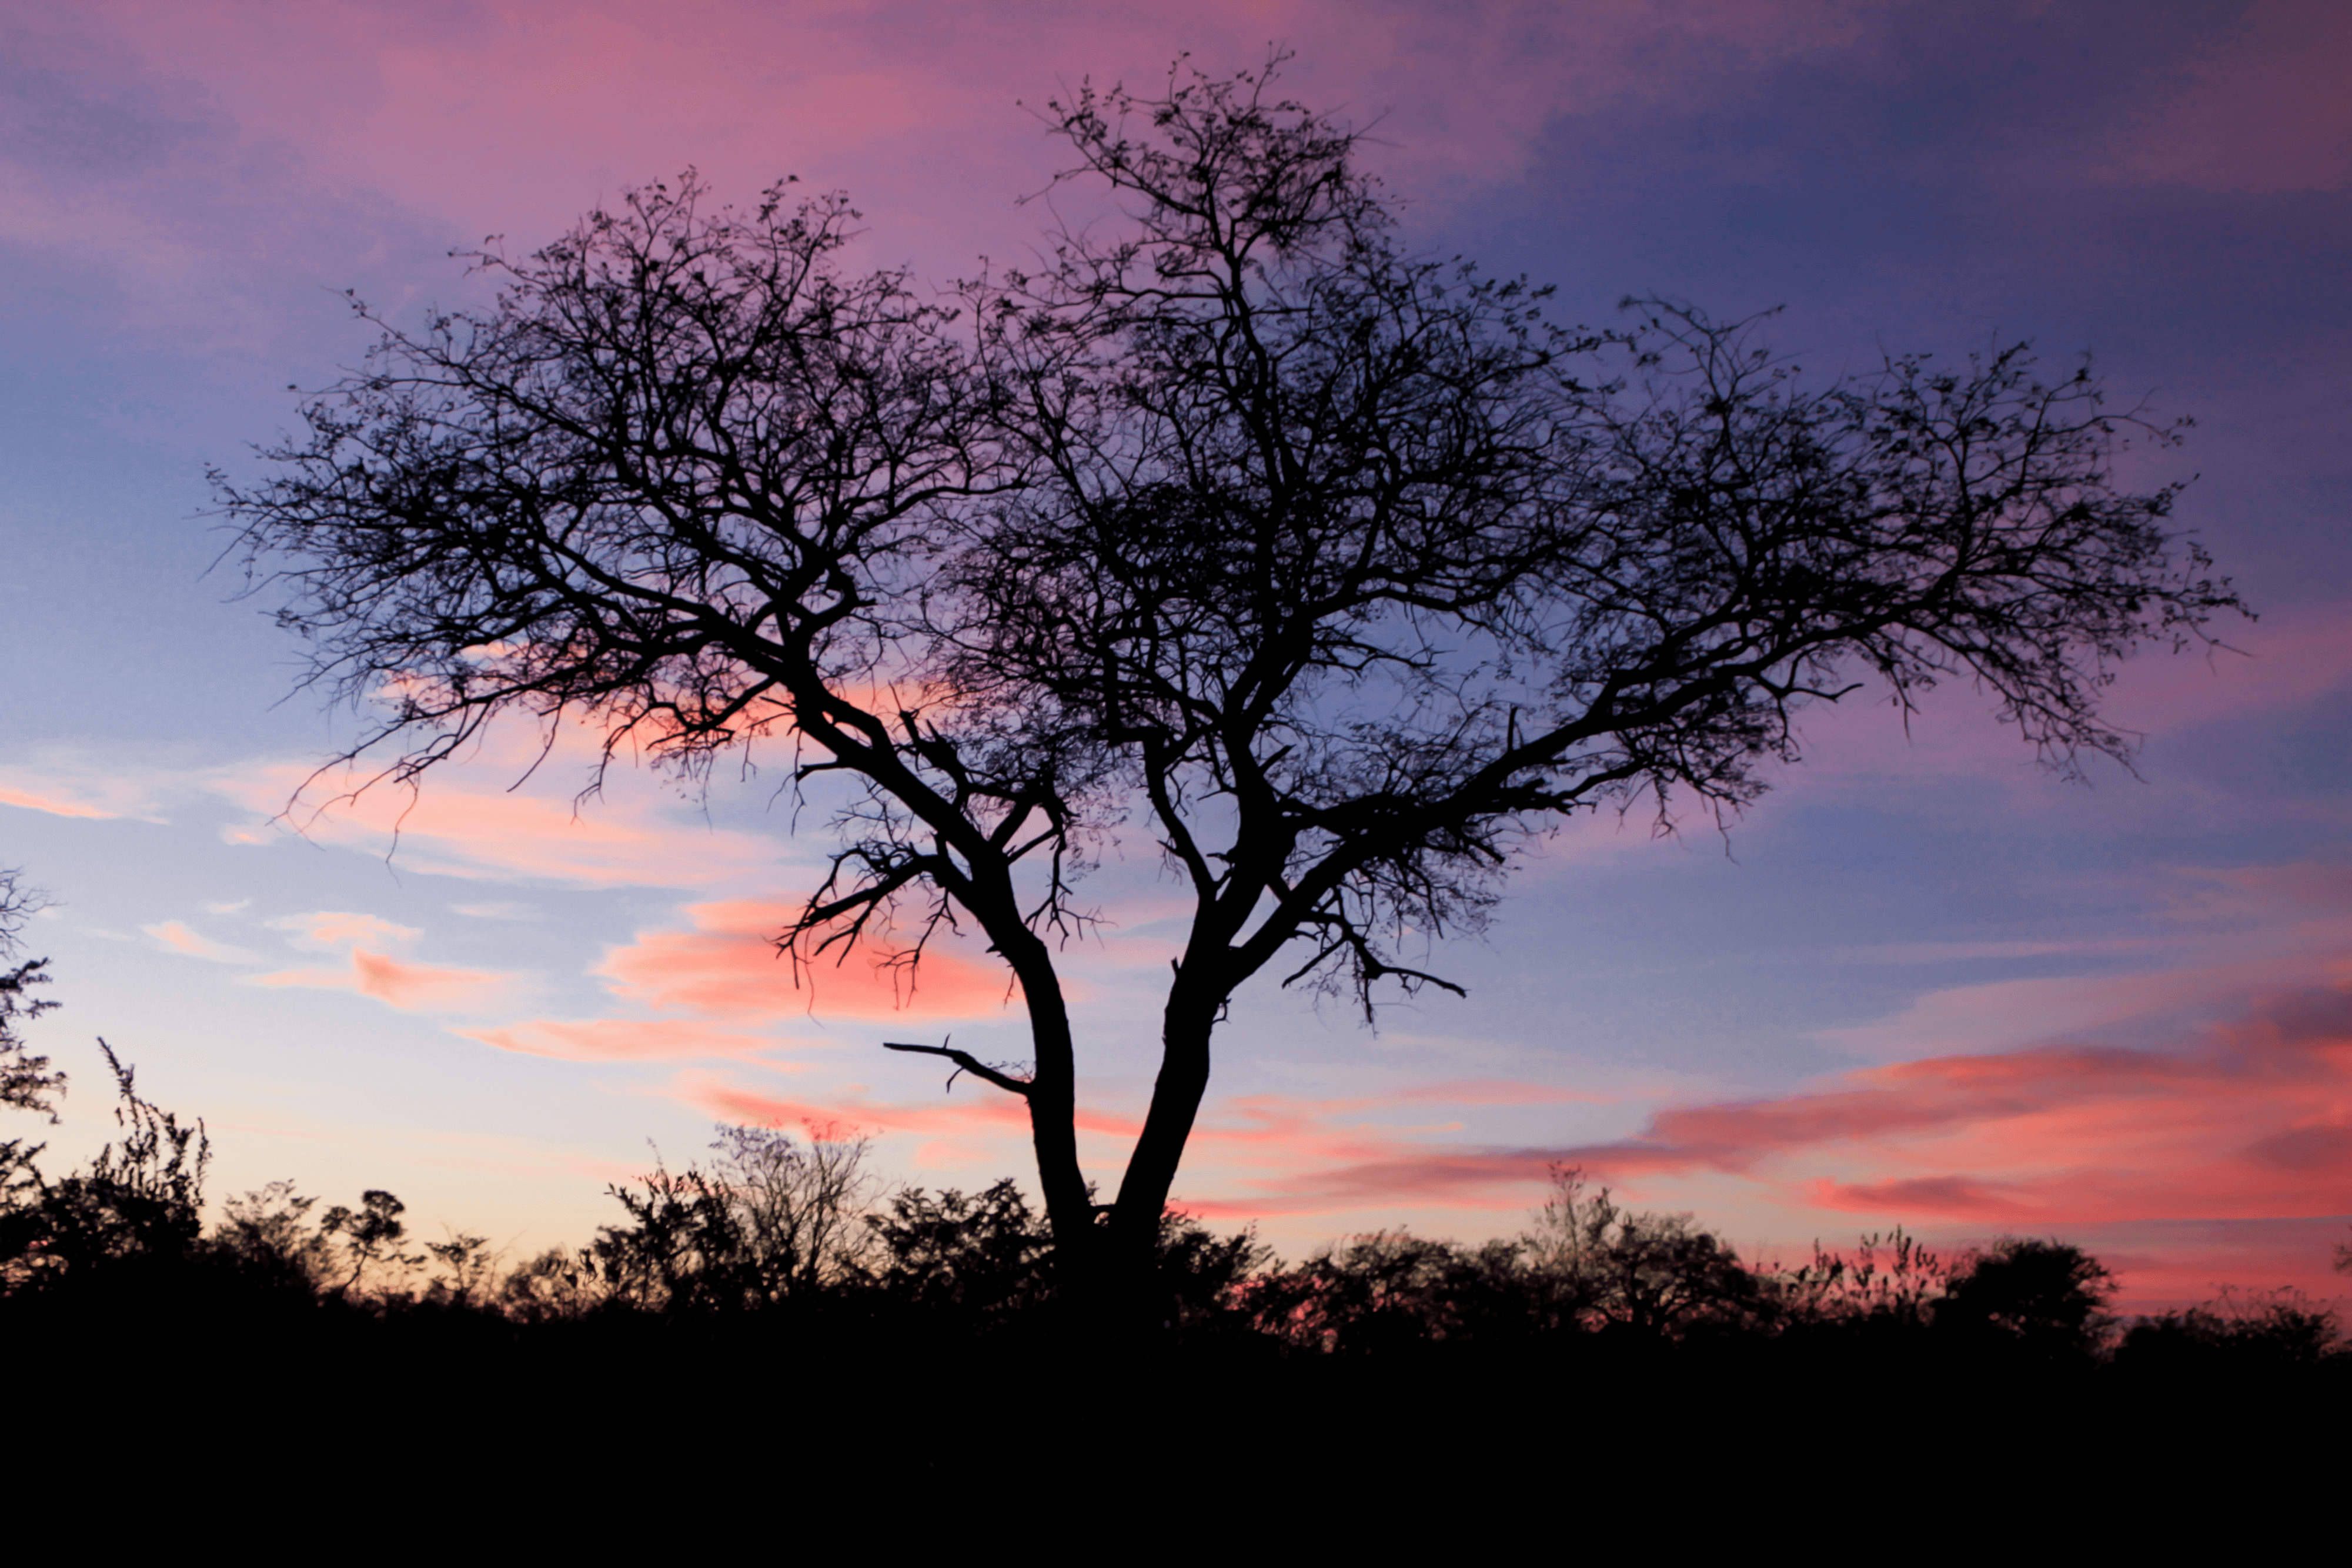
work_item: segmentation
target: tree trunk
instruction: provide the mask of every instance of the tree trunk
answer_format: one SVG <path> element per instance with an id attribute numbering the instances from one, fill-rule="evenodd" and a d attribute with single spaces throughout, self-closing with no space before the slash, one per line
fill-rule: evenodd
<path id="1" fill-rule="evenodd" d="M 1147 1283 L 1153 1262 L 1160 1220 L 1209 1081 L 1212 1035 L 1223 997 L 1209 995 L 1211 988 L 1179 973 L 1163 1015 L 1163 1059 L 1142 1131 L 1131 1154 L 1112 1216 L 1107 1267 L 1124 1283 L 1138 1289 Z"/>
<path id="2" fill-rule="evenodd" d="M 1066 1003 L 1045 946 L 1024 929 L 1018 939 L 999 938 L 999 947 L 1010 958 L 1023 991 L 1031 1026 L 1035 1065 L 1026 1090 L 1034 1153 L 1059 1266 L 1066 1277 L 1087 1270 L 1098 1239 L 1091 1196 L 1078 1163 L 1075 1134 L 1075 1051 Z"/>

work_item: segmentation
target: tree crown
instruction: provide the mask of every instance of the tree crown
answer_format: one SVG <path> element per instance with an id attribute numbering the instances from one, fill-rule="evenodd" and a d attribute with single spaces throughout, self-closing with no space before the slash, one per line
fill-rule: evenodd
<path id="1" fill-rule="evenodd" d="M 1759 326 L 1651 298 L 1605 332 L 1551 326 L 1541 289 L 1401 247 L 1392 203 L 1359 165 L 1361 133 L 1272 94 L 1269 70 L 1223 80 L 1179 75 L 1157 99 L 1084 88 L 1048 120 L 1122 218 L 1055 235 L 1046 265 L 964 285 L 961 308 L 922 301 L 902 272 L 845 277 L 845 199 L 715 209 L 695 177 L 635 192 L 526 261 L 475 253 L 506 285 L 494 308 L 383 333 L 366 368 L 308 404 L 309 439 L 279 448 L 263 484 L 218 482 L 254 572 L 288 591 L 287 622 L 315 639 L 319 676 L 385 709 L 394 777 L 413 781 L 499 712 L 579 716 L 679 767 L 789 733 L 799 780 L 847 779 L 832 871 L 780 942 L 797 957 L 844 952 L 911 906 L 919 936 L 969 916 L 1012 969 L 1030 1013 L 1038 1059 L 1025 1077 L 928 1046 L 1029 1103 L 1056 1236 L 1091 1235 L 1095 1213 L 1069 1129 L 1076 1060 L 1052 946 L 1087 917 L 1072 892 L 1101 837 L 1129 824 L 1158 841 L 1194 905 L 1167 1001 L 1166 1064 L 1114 1221 L 1144 1257 L 1207 1079 L 1207 1037 L 1236 987 L 1271 964 L 1372 1002 L 1378 983 L 1441 983 L 1402 949 L 1485 918 L 1515 852 L 1577 812 L 1679 798 L 1737 811 L 1797 752 L 1794 716 L 1875 679 L 1903 709 L 1940 681 L 1973 682 L 2054 768 L 2132 748 L 2098 709 L 2116 662 L 2147 643 L 2185 644 L 2240 602 L 2200 549 L 2167 532 L 2178 488 L 2121 489 L 2112 463 L 2126 440 L 2179 434 L 2106 407 L 2087 366 L 2045 382 L 2022 345 L 1952 366 L 1895 357 L 1871 374 L 1815 382 L 1764 345 Z"/>

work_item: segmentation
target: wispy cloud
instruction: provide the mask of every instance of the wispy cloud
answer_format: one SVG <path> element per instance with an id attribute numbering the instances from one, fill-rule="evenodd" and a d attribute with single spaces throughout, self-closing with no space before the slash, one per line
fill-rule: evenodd
<path id="1" fill-rule="evenodd" d="M 504 1051 L 569 1060 L 601 1061 L 746 1056 L 773 1051 L 779 1042 L 772 1037 L 684 1019 L 600 1019 L 576 1020 L 538 1019 L 498 1028 L 459 1029 L 452 1031 Z M 790 1070 L 793 1064 L 770 1061 L 770 1070 Z"/>
<path id="2" fill-rule="evenodd" d="M 567 730 L 543 759 L 536 741 L 518 730 L 501 730 L 477 757 L 438 768 L 414 789 L 382 781 L 358 768 L 320 777 L 296 763 L 268 763 L 221 770 L 207 780 L 213 791 L 257 814 L 226 834 L 233 842 L 263 845 L 291 831 L 317 842 L 383 855 L 419 872 L 491 881 L 548 882 L 595 887 L 635 885 L 696 888 L 735 883 L 783 864 L 790 858 L 782 838 L 715 828 L 679 810 L 656 779 L 621 764 L 594 800 L 581 802 L 558 781 L 586 779 L 595 743 L 584 731 Z"/>
<path id="3" fill-rule="evenodd" d="M 307 969 L 278 971 L 251 977 L 250 984 L 273 988 L 294 987 L 352 990 L 404 1010 L 444 1011 L 476 1011 L 509 999 L 520 978 L 511 974 L 407 962 L 362 948 L 353 948 L 346 969 Z"/>
<path id="4" fill-rule="evenodd" d="M 794 904 L 735 899 L 688 906 L 692 930 L 641 930 L 631 943 L 610 952 L 597 969 L 619 996 L 640 1004 L 733 1020 L 794 1017 L 918 1019 L 995 1016 L 1008 1005 L 1008 981 L 1004 970 L 964 957 L 945 945 L 934 947 L 911 968 L 879 961 L 862 948 L 837 963 L 829 958 L 798 967 L 779 955 L 774 941 L 798 911 Z"/>
<path id="5" fill-rule="evenodd" d="M 314 950 L 337 951 L 365 944 L 380 946 L 404 946 L 415 942 L 423 934 L 418 928 L 399 925 L 371 915 L 347 912 L 320 911 L 273 918 L 266 924 L 284 933 L 294 946 Z"/>
<path id="6" fill-rule="evenodd" d="M 190 929 L 181 922 L 173 920 L 140 926 L 141 931 L 166 951 L 215 962 L 244 963 L 254 961 L 257 956 L 246 949 L 214 940 Z"/>
<path id="7" fill-rule="evenodd" d="M 129 817 L 153 822 L 163 821 L 154 814 L 157 798 L 170 780 L 108 771 L 89 767 L 61 763 L 46 768 L 0 767 L 0 804 L 69 818 L 104 820 Z"/>

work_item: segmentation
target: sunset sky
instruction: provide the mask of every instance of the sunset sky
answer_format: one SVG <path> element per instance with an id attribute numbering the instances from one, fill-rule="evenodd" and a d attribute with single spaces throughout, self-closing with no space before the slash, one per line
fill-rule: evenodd
<path id="1" fill-rule="evenodd" d="M 571 735 L 545 766 L 520 728 L 407 796 L 304 782 L 359 722 L 299 685 L 303 652 L 223 555 L 205 465 L 258 478 L 257 457 L 372 341 L 345 289 L 397 322 L 484 297 L 448 253 L 497 235 L 528 253 L 601 201 L 690 167 L 741 203 L 782 176 L 848 193 L 865 218 L 853 262 L 946 281 L 1031 256 L 1060 154 L 1039 111 L 1084 79 L 1160 88 L 1178 54 L 1220 76 L 1287 47 L 1290 95 L 1371 128 L 1370 162 L 1403 204 L 1408 244 L 1556 286 L 1559 319 L 1605 325 L 1626 293 L 1656 291 L 1733 317 L 1780 308 L 1772 340 L 1824 376 L 1918 350 L 1952 361 L 2028 338 L 2055 375 L 2090 350 L 2117 404 L 2197 422 L 2184 447 L 2126 455 L 2135 488 L 2195 476 L 2178 510 L 2259 612 L 2210 655 L 2142 656 L 2112 688 L 2106 712 L 2147 737 L 2137 768 L 2053 779 L 1975 692 L 1947 688 L 1909 726 L 1869 690 L 1805 723 L 1803 759 L 1739 822 L 1579 820 L 1517 872 L 1490 937 L 1433 955 L 1470 992 L 1389 1009 L 1370 1032 L 1348 1008 L 1259 984 L 1237 998 L 1177 1197 L 1221 1227 L 1252 1220 L 1285 1252 L 1382 1225 L 1471 1239 L 1514 1230 L 1563 1160 L 1647 1207 L 1695 1211 L 1747 1252 L 1790 1256 L 1899 1224 L 1940 1244 L 2053 1234 L 2096 1251 L 2138 1305 L 2203 1298 L 2216 1281 L 2339 1293 L 2328 1259 L 2352 1221 L 2352 7 L 2326 0 L 1599 0 L 1303 3 L 250 3 L 0 4 L 0 860 L 58 900 L 30 931 L 62 1008 L 29 1032 L 75 1079 L 53 1155 L 84 1155 L 113 1130 L 98 1036 L 137 1064 L 142 1089 L 211 1129 L 216 1198 L 284 1176 L 335 1203 L 390 1187 L 427 1238 L 463 1228 L 527 1255 L 619 1217 L 604 1184 L 699 1155 L 715 1121 L 833 1121 L 869 1133 L 892 1179 L 970 1188 L 1030 1167 L 1018 1103 L 877 1043 L 945 1035 L 988 1059 L 1028 1055 L 1003 977 L 979 951 L 942 951 L 910 1000 L 859 964 L 797 990 L 767 944 L 822 866 L 822 814 L 793 822 L 778 754 L 698 795 L 628 768 L 576 807 L 593 741 Z M 1108 1188 L 1147 1094 L 1180 892 L 1139 841 L 1088 883 L 1108 927 L 1066 955 L 1079 1009 L 1083 1147 Z"/>

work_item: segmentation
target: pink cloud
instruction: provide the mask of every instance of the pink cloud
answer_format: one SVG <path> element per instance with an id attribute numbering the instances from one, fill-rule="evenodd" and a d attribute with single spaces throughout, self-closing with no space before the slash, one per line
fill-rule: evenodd
<path id="1" fill-rule="evenodd" d="M 250 959 L 253 956 L 243 949 L 215 941 L 191 930 L 178 920 L 140 926 L 141 930 L 169 951 L 216 962 L 237 962 Z"/>
<path id="2" fill-rule="evenodd" d="M 509 1051 L 576 1061 L 642 1060 L 672 1057 L 742 1056 L 773 1049 L 778 1042 L 772 1038 L 680 1019 L 612 1019 L 570 1020 L 540 1019 L 501 1028 L 453 1030 L 455 1033 Z M 771 1063 L 771 1069 L 783 1070 L 784 1064 Z"/>
<path id="3" fill-rule="evenodd" d="M 537 748 L 519 733 L 509 733 L 467 763 L 437 768 L 415 792 L 383 782 L 362 789 L 369 776 L 359 770 L 316 779 L 299 764 L 264 764 L 215 775 L 210 787 L 244 807 L 274 817 L 284 811 L 290 826 L 313 841 L 395 856 L 400 863 L 424 872 L 478 879 L 538 879 L 589 885 L 708 886 L 777 863 L 784 853 L 778 839 L 669 820 L 658 781 L 618 762 L 605 793 L 583 805 L 566 789 L 584 777 L 593 741 L 569 734 L 538 773 L 530 773 Z M 264 844 L 276 832 L 245 827 L 231 831 L 232 841 Z"/>
<path id="4" fill-rule="evenodd" d="M 493 1004 L 509 991 L 516 977 L 498 973 L 406 962 L 355 946 L 348 970 L 316 969 L 282 971 L 253 977 L 251 983 L 269 987 L 299 987 L 353 990 L 404 1010 L 463 1010 Z"/>
<path id="5" fill-rule="evenodd" d="M 268 924 L 289 934 L 289 940 L 298 946 L 333 951 L 363 944 L 405 946 L 423 934 L 416 928 L 398 925 L 370 915 L 344 912 L 320 911 L 273 919 Z"/>
<path id="6" fill-rule="evenodd" d="M 156 784 L 150 779 L 69 765 L 42 768 L 0 768 L 0 804 L 74 819 L 106 820 L 129 816 L 159 822 L 150 812 Z"/>
<path id="7" fill-rule="evenodd" d="M 2342 1209 L 2352 1188 L 2352 989 L 2327 986 L 2272 995 L 2230 1024 L 2211 1027 L 2168 1051 L 2063 1047 L 1936 1058 L 1857 1071 L 1830 1092 L 1659 1112 L 1641 1138 L 1563 1151 L 1562 1157 L 1612 1176 L 1717 1171 L 1780 1185 L 1816 1208 L 1894 1218 L 2032 1227 L 2179 1218 L 2234 1218 L 2327 1215 Z"/>
<path id="8" fill-rule="evenodd" d="M 725 1121 L 777 1127 L 811 1122 L 922 1135 L 996 1139 L 1027 1133 L 1028 1118 L 1024 1104 L 1014 1097 L 996 1091 L 943 1100 L 927 1106 L 872 1102 L 856 1094 L 824 1100 L 774 1095 L 736 1085 L 708 1073 L 688 1072 L 677 1086 L 681 1097 Z"/>
<path id="9" fill-rule="evenodd" d="M 692 931 L 641 931 L 632 944 L 611 951 L 597 969 L 621 996 L 655 1008 L 681 1009 L 713 1017 L 741 1019 L 805 1016 L 906 1020 L 995 1016 L 1007 1006 L 1009 976 L 1005 971 L 962 957 L 945 944 L 932 948 L 912 971 L 884 966 L 860 950 L 838 964 L 829 959 L 799 969 L 778 955 L 773 940 L 796 913 L 796 906 L 749 899 L 691 904 Z"/>

